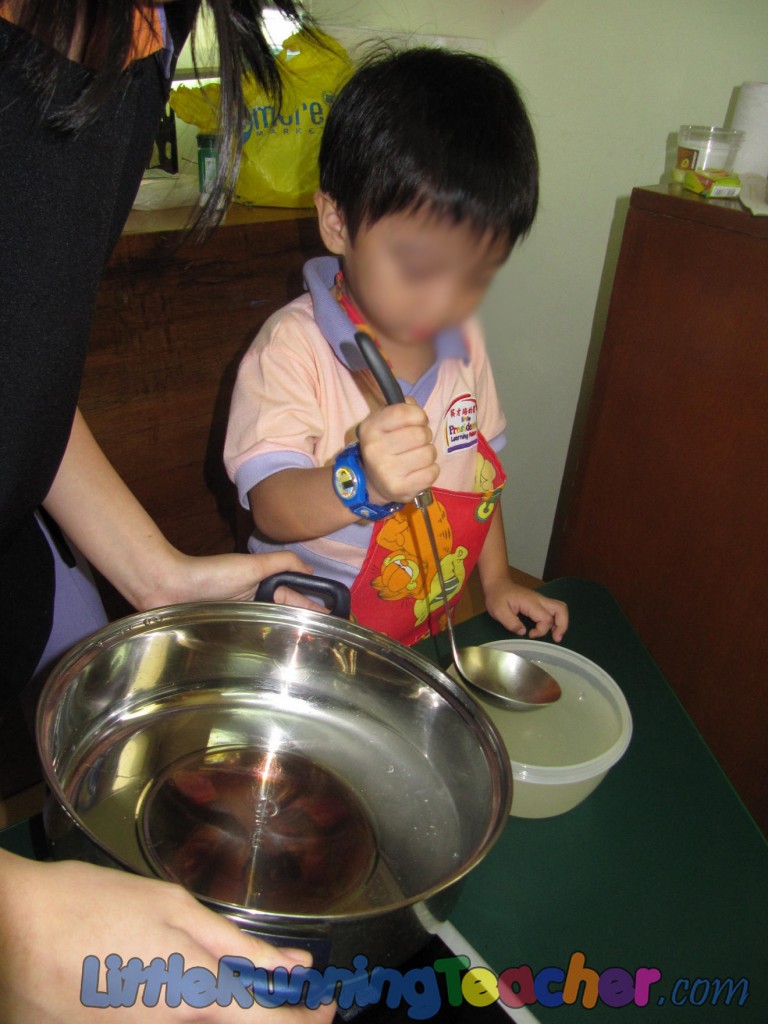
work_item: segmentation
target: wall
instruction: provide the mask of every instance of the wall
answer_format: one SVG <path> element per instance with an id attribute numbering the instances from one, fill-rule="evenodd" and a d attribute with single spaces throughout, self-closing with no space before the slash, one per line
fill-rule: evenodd
<path id="1" fill-rule="evenodd" d="M 444 0 L 312 0 L 311 9 L 321 24 L 351 26 L 374 35 L 406 32 L 470 38 L 475 48 L 500 61 L 520 83 L 536 128 L 541 158 L 542 202 L 534 230 L 499 275 L 482 308 L 498 384 L 509 423 L 509 444 L 502 458 L 510 478 L 504 506 L 511 563 L 529 572 L 542 574 L 575 417 L 579 419 L 582 379 L 587 387 L 599 345 L 629 195 L 633 185 L 658 183 L 664 176 L 673 137 L 680 123 L 716 124 L 724 121 L 735 89 L 744 80 L 768 81 L 768 4 L 763 0 L 514 0 L 470 3 Z"/>

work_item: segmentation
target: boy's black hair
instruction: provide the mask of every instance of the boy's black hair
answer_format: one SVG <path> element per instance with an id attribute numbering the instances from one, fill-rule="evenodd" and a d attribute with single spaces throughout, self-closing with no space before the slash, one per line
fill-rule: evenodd
<path id="1" fill-rule="evenodd" d="M 525 107 L 514 83 L 501 68 L 481 56 L 428 48 L 375 54 L 359 68 L 337 96 L 324 128 L 320 151 L 320 188 L 337 203 L 344 215 L 352 240 L 361 226 L 371 225 L 385 215 L 422 206 L 457 222 L 468 222 L 481 233 L 490 230 L 495 237 L 507 237 L 511 246 L 530 230 L 538 201 L 538 163 L 535 140 Z"/>

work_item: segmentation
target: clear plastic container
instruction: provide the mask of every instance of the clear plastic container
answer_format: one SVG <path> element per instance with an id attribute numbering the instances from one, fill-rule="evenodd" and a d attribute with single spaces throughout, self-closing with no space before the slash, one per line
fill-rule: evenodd
<path id="1" fill-rule="evenodd" d="M 680 182 L 684 181 L 685 172 L 689 170 L 714 170 L 732 171 L 739 148 L 744 138 L 744 132 L 711 126 L 684 125 L 679 128 L 676 165 L 672 172 L 673 180 Z"/>
<path id="2" fill-rule="evenodd" d="M 554 704 L 528 711 L 507 710 L 482 699 L 481 703 L 501 733 L 511 760 L 514 781 L 511 814 L 518 817 L 533 818 L 548 817 L 566 812 L 581 803 L 599 784 L 627 750 L 632 735 L 632 718 L 627 702 L 617 683 L 594 662 L 568 649 L 546 642 L 530 640 L 497 641 L 489 646 L 512 651 L 544 667 L 560 684 L 563 696 Z"/>

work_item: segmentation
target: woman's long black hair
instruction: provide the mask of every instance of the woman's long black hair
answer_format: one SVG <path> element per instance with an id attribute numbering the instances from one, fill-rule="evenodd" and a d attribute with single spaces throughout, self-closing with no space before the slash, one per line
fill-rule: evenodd
<path id="1" fill-rule="evenodd" d="M 135 10 L 146 10 L 153 0 L 42 0 L 18 0 L 12 7 L 17 25 L 47 44 L 30 55 L 25 68 L 28 84 L 43 118 L 63 72 L 60 54 L 67 54 L 81 31 L 88 42 L 82 61 L 90 73 L 81 92 L 74 101 L 50 119 L 61 131 L 77 131 L 97 116 L 103 105 L 119 85 L 132 43 Z M 209 8 L 219 45 L 221 88 L 219 136 L 224 140 L 218 175 L 202 223 L 213 221 L 221 194 L 231 196 L 239 162 L 241 130 L 245 108 L 243 97 L 243 76 L 251 75 L 278 104 L 281 97 L 281 83 L 272 51 L 263 31 L 262 16 L 267 6 L 278 10 L 311 31 L 307 16 L 299 0 L 192 0 L 184 0 L 183 14 L 191 24 L 202 6 Z M 182 0 L 167 5 L 168 16 L 172 18 L 177 12 L 173 10 Z"/>

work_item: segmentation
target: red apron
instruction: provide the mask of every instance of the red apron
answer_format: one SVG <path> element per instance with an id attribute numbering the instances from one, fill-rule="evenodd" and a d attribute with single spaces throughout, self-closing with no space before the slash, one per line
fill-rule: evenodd
<path id="1" fill-rule="evenodd" d="M 442 593 L 421 511 L 412 504 L 375 524 L 365 560 L 351 591 L 353 620 L 408 645 L 446 629 Z M 485 492 L 455 492 L 432 487 L 434 502 L 428 509 L 451 607 L 457 603 L 465 582 L 478 559 L 506 478 L 501 464 L 483 436 L 479 434 L 477 452 L 490 466 L 488 476 L 493 482 L 493 489 Z"/>

